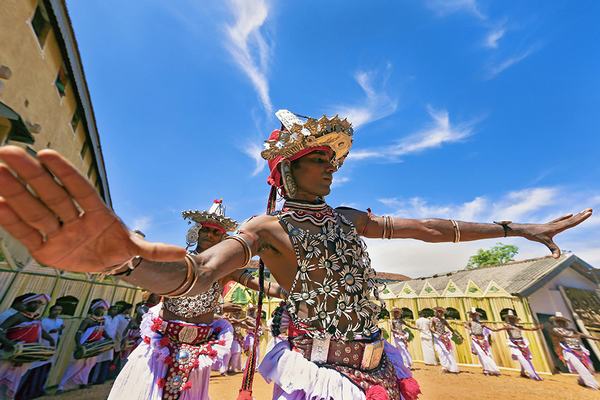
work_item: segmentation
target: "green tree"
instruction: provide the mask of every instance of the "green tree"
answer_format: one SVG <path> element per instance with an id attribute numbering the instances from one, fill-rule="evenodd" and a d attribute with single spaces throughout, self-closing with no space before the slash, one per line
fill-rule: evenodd
<path id="1" fill-rule="evenodd" d="M 518 247 L 513 245 L 507 245 L 502 243 L 498 243 L 490 249 L 479 249 L 475 255 L 471 256 L 466 267 L 467 270 L 476 269 L 506 263 L 514 260 L 514 257 L 519 251 Z"/>

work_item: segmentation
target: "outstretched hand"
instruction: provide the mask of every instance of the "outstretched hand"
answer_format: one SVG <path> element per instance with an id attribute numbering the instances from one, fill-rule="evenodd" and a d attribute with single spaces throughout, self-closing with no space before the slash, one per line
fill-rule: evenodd
<path id="1" fill-rule="evenodd" d="M 560 217 L 547 223 L 541 224 L 513 224 L 509 226 L 517 235 L 546 245 L 551 252 L 553 257 L 557 258 L 561 255 L 561 251 L 554 241 L 554 237 L 558 234 L 568 229 L 575 227 L 587 219 L 592 215 L 593 210 L 590 207 L 574 215 L 568 214 Z"/>
<path id="2" fill-rule="evenodd" d="M 52 150 L 41 150 L 35 159 L 17 146 L 2 146 L 0 150 L 0 158 L 6 165 L 0 165 L 0 226 L 24 245 L 35 259 L 42 264 L 60 269 L 77 272 L 102 272 L 135 256 L 155 261 L 178 261 L 184 258 L 185 250 L 177 246 L 147 242 L 137 235 L 130 232 L 110 208 L 106 206 L 92 185 L 60 154 Z"/>

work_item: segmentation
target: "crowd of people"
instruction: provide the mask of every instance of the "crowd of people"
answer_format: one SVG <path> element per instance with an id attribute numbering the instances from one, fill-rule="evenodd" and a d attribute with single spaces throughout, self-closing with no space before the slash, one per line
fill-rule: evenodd
<path id="1" fill-rule="evenodd" d="M 340 117 L 312 119 L 281 109 L 276 114 L 282 125 L 269 136 L 261 155 L 268 162 L 270 193 L 265 214 L 253 217 L 240 226 L 225 214 L 222 202 L 217 200 L 208 211 L 190 210 L 182 214 L 192 225 L 186 236 L 187 247 L 149 242 L 128 228 L 102 201 L 92 186 L 63 156 L 51 150 L 41 150 L 34 158 L 18 147 L 0 147 L 0 226 L 21 242 L 40 263 L 57 269 L 111 275 L 153 292 L 162 299 L 145 313 L 139 322 L 140 343 L 132 350 L 114 382 L 109 400 L 207 399 L 211 371 L 240 371 L 240 352 L 248 352 L 238 400 L 251 400 L 254 374 L 258 371 L 267 382 L 273 382 L 273 400 L 320 400 L 341 399 L 376 400 L 417 399 L 421 391 L 409 367 L 409 353 L 384 340 L 379 324 L 387 313 L 363 238 L 396 239 L 415 239 L 427 242 L 457 242 L 504 237 L 521 237 L 546 245 L 556 258 L 561 251 L 552 238 L 591 217 L 591 208 L 544 223 L 526 224 L 507 221 L 480 223 L 441 219 L 411 219 L 377 215 L 347 207 L 331 208 L 325 201 L 336 173 L 349 153 L 354 138 L 351 123 Z M 425 358 L 434 361 L 433 348 L 445 371 L 459 372 L 452 351 L 452 339 L 459 339 L 440 309 L 429 322 L 416 320 L 416 328 L 430 327 L 421 338 L 429 353 Z M 108 349 L 112 355 L 97 355 L 93 362 L 79 356 L 69 367 L 60 388 L 70 384 L 89 384 L 89 378 L 103 380 L 114 363 L 114 347 Z M 75 336 L 80 353 L 92 351 L 91 344 L 101 343 L 109 337 L 103 315 L 109 306 L 100 300 L 94 303 Z M 231 280 L 258 291 L 257 305 L 248 319 L 235 315 L 239 310 L 219 303 L 222 288 Z M 267 326 L 272 336 L 262 360 L 258 352 L 264 295 L 284 299 Z M 563 357 L 576 371 L 582 350 L 577 350 L 578 333 L 557 324 L 554 330 L 563 348 Z M 488 374 L 496 372 L 486 351 L 484 325 L 474 317 L 469 323 L 473 344 Z M 517 325 L 510 325 L 515 347 L 526 349 Z M 12 322 L 27 324 L 34 319 L 25 309 Z M 257 277 L 246 267 L 254 256 L 259 257 Z M 265 282 L 266 267 L 279 284 Z M 250 332 L 243 339 L 240 329 Z M 278 197 L 283 200 L 277 210 Z"/>
<path id="2" fill-rule="evenodd" d="M 403 356 L 404 365 L 408 368 L 412 368 L 412 360 L 408 344 L 414 336 L 410 330 L 418 330 L 420 334 L 421 348 L 425 365 L 438 365 L 438 359 L 443 372 L 458 374 L 460 370 L 453 351 L 455 345 L 463 343 L 464 338 L 445 318 L 446 309 L 442 307 L 435 307 L 435 316 L 427 318 L 425 313 L 421 312 L 413 327 L 405 320 L 400 309 L 393 309 L 392 328 L 392 340 Z M 491 345 L 493 332 L 506 331 L 507 335 L 506 345 L 510 352 L 512 359 L 519 363 L 521 376 L 537 381 L 543 380 L 536 371 L 532 362 L 533 356 L 527 340 L 523 335 L 523 331 L 535 331 L 543 329 L 543 324 L 528 328 L 519 323 L 520 318 L 511 311 L 507 312 L 503 326 L 494 328 L 481 321 L 481 314 L 473 307 L 468 314 L 471 319 L 463 324 L 469 333 L 471 353 L 477 356 L 484 375 L 500 376 L 501 372 L 494 358 Z M 559 312 L 550 318 L 549 331 L 553 340 L 553 349 L 558 357 L 567 367 L 570 372 L 578 375 L 578 383 L 583 386 L 598 390 L 600 386 L 594 377 L 595 371 L 588 351 L 580 339 L 600 341 L 599 338 L 583 334 L 569 327 L 570 321 Z"/>

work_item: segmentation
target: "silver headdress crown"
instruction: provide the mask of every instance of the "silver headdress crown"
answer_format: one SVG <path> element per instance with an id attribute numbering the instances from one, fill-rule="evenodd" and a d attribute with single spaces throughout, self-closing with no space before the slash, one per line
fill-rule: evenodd
<path id="1" fill-rule="evenodd" d="M 336 164 L 341 164 L 347 155 L 352 145 L 353 130 L 352 125 L 347 119 L 340 119 L 338 115 L 331 118 L 324 116 L 317 120 L 309 117 L 305 118 L 286 110 L 279 110 L 275 113 L 285 129 L 280 132 L 279 137 L 275 139 L 271 138 L 264 142 L 264 150 L 260 153 L 264 159 L 269 160 L 279 156 L 287 158 L 307 148 L 322 146 L 329 146 L 335 153 L 335 160 Z"/>
<path id="2" fill-rule="evenodd" d="M 223 228 L 225 232 L 234 231 L 237 227 L 237 222 L 231 218 L 225 216 L 225 207 L 223 204 L 222 200 L 215 200 L 208 211 L 192 210 L 187 210 L 182 212 L 183 218 L 187 220 L 189 224 L 195 223 L 188 231 L 186 235 L 186 242 L 189 248 L 198 242 L 198 233 L 204 224 L 210 223 L 215 224 Z"/>

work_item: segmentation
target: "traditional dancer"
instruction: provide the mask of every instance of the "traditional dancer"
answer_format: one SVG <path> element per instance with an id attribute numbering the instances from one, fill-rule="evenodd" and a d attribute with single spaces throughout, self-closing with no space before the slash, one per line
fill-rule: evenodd
<path id="1" fill-rule="evenodd" d="M 39 309 L 49 301 L 50 297 L 44 294 L 27 293 L 16 298 L 14 303 L 20 305 L 21 310 L 7 318 L 0 326 L 0 341 L 2 345 L 2 350 L 5 354 L 13 352 L 17 344 L 22 343 L 26 344 L 41 343 L 43 339 L 47 340 L 52 347 L 55 344 L 53 338 L 42 330 L 42 326 L 39 317 Z M 5 399 L 14 399 L 22 379 L 28 370 L 32 368 L 32 363 L 17 363 L 9 359 L 0 361 L 0 398 Z"/>
<path id="2" fill-rule="evenodd" d="M 506 221 L 491 224 L 435 219 L 419 220 L 376 216 L 370 213 L 347 208 L 333 209 L 322 200 L 329 193 L 333 175 L 349 152 L 353 133 L 350 123 L 338 118 L 304 119 L 285 110 L 276 113 L 284 127 L 272 133 L 262 154 L 269 161 L 271 192 L 267 215 L 256 216 L 242 226 L 239 233 L 199 254 L 186 256 L 185 250 L 176 246 L 148 242 L 130 233 L 110 209 L 104 206 L 92 185 L 65 159 L 52 150 L 41 150 L 35 159 L 16 146 L 0 147 L 0 158 L 6 163 L 0 166 L 0 225 L 23 243 L 34 257 L 43 264 L 66 270 L 109 273 L 153 292 L 171 296 L 199 294 L 211 289 L 214 284 L 245 265 L 254 254 L 261 257 L 259 280 L 266 264 L 275 278 L 290 294 L 285 297 L 290 318 L 289 341 L 279 343 L 264 358 L 259 370 L 266 379 L 275 382 L 275 399 L 329 399 L 414 398 L 417 392 L 397 350 L 382 341 L 377 323 L 380 307 L 369 301 L 370 295 L 377 296 L 375 274 L 361 238 L 410 238 L 431 242 L 454 242 L 511 236 L 523 237 L 545 244 L 557 258 L 561 251 L 552 239 L 555 235 L 580 223 L 592 215 L 591 208 L 544 224 L 519 224 Z M 250 398 L 253 368 L 245 373 L 241 398 Z M 281 212 L 272 216 L 278 189 L 285 199 Z M 30 194 L 25 185 L 30 185 L 37 195 Z"/>
<path id="3" fill-rule="evenodd" d="M 109 395 L 109 399 L 120 400 L 124 398 L 132 400 L 156 400 L 161 399 L 208 400 L 208 388 L 211 369 L 219 370 L 228 368 L 226 361 L 233 341 L 233 328 L 225 318 L 215 318 L 215 314 L 220 308 L 220 299 L 224 285 L 231 280 L 235 280 L 250 288 L 258 289 L 258 279 L 254 278 L 248 270 L 234 272 L 212 283 L 208 289 L 192 296 L 184 297 L 189 292 L 174 293 L 152 308 L 142 317 L 141 330 L 143 341 L 128 357 L 128 361 L 117 378 Z M 225 216 L 225 209 L 221 200 L 216 200 L 208 211 L 183 211 L 183 217 L 193 223 L 186 236 L 187 248 L 195 246 L 194 255 L 204 251 L 221 242 L 228 231 L 232 231 L 238 226 L 234 220 Z M 193 263 L 192 254 L 187 254 L 187 261 Z M 279 294 L 278 287 L 273 287 L 273 294 Z"/>
<path id="4" fill-rule="evenodd" d="M 552 325 L 552 335 L 554 343 L 554 351 L 562 362 L 567 365 L 569 372 L 578 374 L 578 384 L 597 390 L 600 389 L 600 385 L 594 378 L 594 369 L 589 356 L 589 352 L 582 343 L 581 338 L 592 340 L 600 341 L 600 339 L 595 337 L 583 334 L 568 327 L 570 320 L 564 317 L 561 312 L 556 312 L 554 316 L 550 318 Z"/>
<path id="5" fill-rule="evenodd" d="M 92 344 L 103 340 L 108 341 L 112 339 L 106 334 L 104 326 L 104 316 L 109 308 L 109 304 L 104 299 L 96 299 L 90 306 L 87 317 L 81 323 L 75 335 L 75 353 L 82 352 L 82 346 Z M 97 356 L 76 359 L 75 356 L 64 373 L 57 389 L 57 393 L 61 393 L 66 389 L 72 388 L 78 385 L 81 389 L 89 385 L 90 372 L 97 362 Z"/>
<path id="6" fill-rule="evenodd" d="M 407 369 L 412 369 L 412 357 L 408 349 L 408 342 L 412 340 L 413 336 L 411 332 L 406 327 L 414 329 L 418 329 L 410 325 L 404 321 L 402 313 L 399 308 L 394 308 L 392 314 L 393 318 L 391 323 L 392 325 L 391 329 L 395 347 L 400 351 L 404 365 Z"/>
<path id="7" fill-rule="evenodd" d="M 540 330 L 544 327 L 541 325 L 531 328 L 527 328 L 517 323 L 521 319 L 510 309 L 505 317 L 505 322 L 504 326 L 496 329 L 488 328 L 494 331 L 499 331 L 506 330 L 508 335 L 507 344 L 511 353 L 512 359 L 519 362 L 521 369 L 521 376 L 538 381 L 542 381 L 543 380 L 535 370 L 532 361 L 532 356 L 527 339 L 522 336 L 522 331 L 533 331 Z"/>
<path id="8" fill-rule="evenodd" d="M 500 371 L 493 357 L 490 342 L 490 337 L 492 330 L 485 325 L 481 323 L 480 319 L 481 315 L 475 308 L 471 308 L 467 315 L 472 319 L 464 324 L 469 332 L 471 340 L 471 350 L 472 354 L 477 355 L 483 370 L 484 375 L 497 376 L 501 375 Z"/>
<path id="9" fill-rule="evenodd" d="M 415 327 L 419 330 L 420 334 L 420 338 L 422 351 L 423 355 L 423 360 L 426 365 L 430 365 L 434 366 L 438 364 L 437 363 L 433 341 L 433 336 L 431 330 L 431 319 L 426 317 L 426 312 L 422 310 L 418 312 L 419 318 L 415 322 Z"/>
<path id="10" fill-rule="evenodd" d="M 431 321 L 431 331 L 433 338 L 434 347 L 438 356 L 443 372 L 452 373 L 459 373 L 460 371 L 453 353 L 453 347 L 452 340 L 453 336 L 459 336 L 457 332 L 453 329 L 444 317 L 446 309 L 442 307 L 434 307 L 435 315 Z"/>
<path id="11" fill-rule="evenodd" d="M 40 397 L 45 395 L 45 385 L 51 369 L 56 360 L 58 354 L 55 353 L 52 358 L 44 361 L 37 361 L 31 364 L 30 368 L 22 379 L 16 398 L 21 399 L 30 399 Z M 64 321 L 59 317 L 62 313 L 62 306 L 55 304 L 49 308 L 49 315 L 41 320 L 42 330 L 52 337 L 53 341 L 53 345 L 47 340 L 43 339 L 41 344 L 57 348 L 60 337 L 64 328 Z"/>

